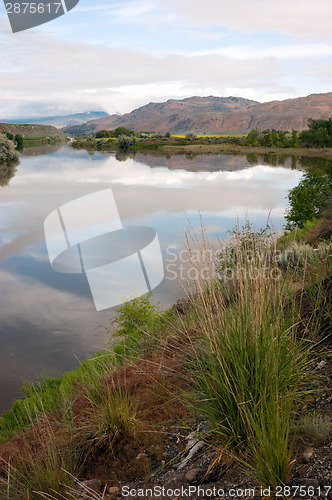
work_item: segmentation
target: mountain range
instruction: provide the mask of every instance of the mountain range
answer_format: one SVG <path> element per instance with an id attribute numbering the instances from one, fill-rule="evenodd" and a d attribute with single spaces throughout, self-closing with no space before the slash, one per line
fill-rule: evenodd
<path id="1" fill-rule="evenodd" d="M 4 119 L 0 121 L 4 123 L 19 124 L 30 124 L 47 125 L 52 126 L 58 128 L 62 128 L 68 126 L 73 126 L 82 124 L 92 120 L 97 120 L 109 116 L 107 113 L 100 111 L 89 111 L 87 112 L 67 115 L 31 118 L 20 118 L 12 120 L 8 120 Z"/>
<path id="2" fill-rule="evenodd" d="M 83 125 L 81 132 L 89 133 L 104 129 L 114 129 L 120 126 L 124 126 L 135 131 L 155 131 L 163 133 L 182 134 L 187 132 L 204 133 L 208 134 L 217 133 L 244 134 L 255 128 L 262 129 L 290 130 L 295 129 L 300 131 L 306 129 L 309 118 L 318 119 L 327 119 L 332 116 L 332 92 L 321 94 L 314 94 L 304 97 L 262 103 L 239 97 L 191 97 L 180 100 L 171 99 L 166 102 L 158 103 L 150 103 L 123 115 L 109 115 L 97 120 L 92 120 Z M 77 127 L 73 133 L 79 133 L 81 127 Z M 70 127 L 65 129 L 66 133 L 71 133 Z"/>

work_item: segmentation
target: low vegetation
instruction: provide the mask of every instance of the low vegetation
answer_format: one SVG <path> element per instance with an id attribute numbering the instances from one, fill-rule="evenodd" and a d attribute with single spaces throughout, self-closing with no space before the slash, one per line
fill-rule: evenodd
<path id="1" fill-rule="evenodd" d="M 77 136 L 72 144 L 73 148 L 82 148 L 91 151 L 117 151 L 120 156 L 126 153 L 144 152 L 164 154 L 188 153 L 199 154 L 212 152 L 219 153 L 248 153 L 253 155 L 257 153 L 275 155 L 283 155 L 285 150 L 288 154 L 300 156 L 321 156 L 332 158 L 332 151 L 331 120 L 310 120 L 308 124 L 309 130 L 300 133 L 296 130 L 288 131 L 265 130 L 261 132 L 257 129 L 250 131 L 248 135 L 198 134 L 191 132 L 181 135 L 173 135 L 169 132 L 164 134 L 157 132 L 136 132 L 125 127 L 119 127 L 113 130 L 102 130 L 94 134 Z"/>
<path id="2" fill-rule="evenodd" d="M 270 486 L 272 491 L 279 485 L 287 484 L 291 477 L 298 437 L 305 432 L 319 442 L 327 442 L 332 423 L 325 415 L 313 414 L 309 419 L 302 411 L 304 398 L 312 389 L 315 376 L 313 368 L 325 347 L 331 327 L 331 293 L 332 254 L 330 236 L 324 232 L 326 221 L 331 217 L 330 190 L 325 191 L 319 183 L 320 207 L 312 214 L 308 214 L 301 227 L 301 239 L 295 235 L 298 228 L 294 227 L 279 241 L 268 227 L 257 233 L 247 221 L 243 227 L 236 226 L 227 245 L 217 246 L 209 241 L 202 222 L 202 234 L 197 235 L 189 223 L 184 238 L 196 280 L 183 284 L 188 296 L 182 305 L 162 312 L 150 302 L 151 296 L 134 298 L 119 308 L 115 319 L 108 328 L 110 342 L 103 352 L 85 361 L 75 370 L 57 379 L 47 379 L 24 387 L 24 395 L 0 421 L 0 497 L 6 499 L 73 499 L 84 478 L 102 478 L 111 486 L 130 482 L 136 477 L 149 479 L 154 464 L 162 464 L 167 450 L 167 428 L 201 427 L 201 437 L 215 454 L 214 463 L 222 469 L 224 464 L 231 463 L 253 478 L 257 485 Z M 288 224 L 296 212 L 298 197 L 289 193 Z M 87 499 L 100 498 L 87 488 L 85 494 Z"/>
<path id="3" fill-rule="evenodd" d="M 14 137 L 9 137 L 9 139 L 7 135 L 0 133 L 0 186 L 2 187 L 7 186 L 12 178 L 15 174 L 18 163 L 19 165 L 19 160 L 18 143 L 14 141 Z"/>
<path id="4" fill-rule="evenodd" d="M 6 134 L 0 134 L 0 163 L 5 162 L 17 162 L 19 158 L 19 154 L 17 150 L 17 143 L 14 142 L 14 137 L 9 138 Z"/>

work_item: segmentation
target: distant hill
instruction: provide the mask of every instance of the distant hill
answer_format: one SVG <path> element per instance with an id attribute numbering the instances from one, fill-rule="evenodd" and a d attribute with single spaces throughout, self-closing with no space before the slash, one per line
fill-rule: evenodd
<path id="1" fill-rule="evenodd" d="M 67 136 L 55 127 L 35 124 L 18 124 L 4 123 L 0 123 L 0 133 L 7 132 L 14 134 L 12 135 L 21 134 L 24 138 L 45 137 L 55 137 L 64 138 Z"/>
<path id="2" fill-rule="evenodd" d="M 239 97 L 192 97 L 181 100 L 172 99 L 162 103 L 150 103 L 122 116 L 112 115 L 96 120 L 90 121 L 75 130 L 66 129 L 66 133 L 89 133 L 104 129 L 114 129 L 120 125 L 138 131 L 158 131 L 162 133 L 170 132 L 174 134 L 185 133 L 191 131 L 198 133 L 228 133 L 235 134 L 248 133 L 251 129 L 303 130 L 307 128 L 308 119 L 326 119 L 332 116 L 332 92 L 323 94 L 313 94 L 306 97 L 261 103 Z"/>
<path id="3" fill-rule="evenodd" d="M 10 120 L 4 120 L 2 121 L 8 123 L 23 124 L 27 123 L 32 124 L 49 125 L 58 128 L 62 128 L 67 126 L 78 125 L 88 122 L 88 121 L 101 119 L 109 116 L 107 113 L 99 111 L 89 111 L 89 112 L 73 114 L 61 116 L 42 117 Z"/>
<path id="4" fill-rule="evenodd" d="M 111 115 L 100 120 L 95 120 L 88 123 L 95 131 L 108 128 L 113 129 L 119 126 L 123 126 L 138 131 L 153 131 L 177 133 L 196 130 L 195 124 L 199 124 L 200 131 L 208 131 L 209 123 L 212 122 L 219 116 L 230 111 L 252 108 L 260 103 L 239 97 L 198 97 L 196 96 L 180 100 L 171 99 L 163 103 L 150 103 L 131 112 L 121 116 L 117 115 Z"/>

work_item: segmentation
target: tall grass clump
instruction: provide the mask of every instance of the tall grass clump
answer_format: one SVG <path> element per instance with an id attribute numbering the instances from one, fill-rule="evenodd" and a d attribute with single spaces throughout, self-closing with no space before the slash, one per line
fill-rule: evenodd
<path id="1" fill-rule="evenodd" d="M 235 455 L 241 464 L 259 483 L 274 488 L 279 484 L 286 484 L 289 476 L 292 448 L 290 434 L 297 404 L 301 399 L 308 374 L 309 356 L 312 344 L 296 337 L 294 321 L 296 304 L 291 307 L 284 307 L 289 300 L 286 277 L 274 262 L 275 239 L 267 230 L 257 233 L 247 221 L 244 227 L 235 229 L 231 243 L 217 250 L 209 243 L 203 226 L 203 243 L 191 229 L 186 234 L 187 250 L 196 257 L 191 264 L 197 268 L 196 279 L 193 285 L 192 318 L 199 336 L 193 343 L 193 352 L 190 362 L 192 385 L 191 403 L 201 414 L 208 423 L 210 440 L 217 445 Z M 197 260 L 197 248 L 202 258 Z M 204 280 L 201 272 L 204 268 Z"/>
<path id="2" fill-rule="evenodd" d="M 84 459 L 82 450 L 73 445 L 63 433 L 61 428 L 45 414 L 43 418 L 30 432 L 28 438 L 21 442 L 19 455 L 11 462 L 5 463 L 2 457 L 0 463 L 0 497 L 7 500 L 18 499 L 31 500 L 39 498 L 41 492 L 52 495 L 57 494 L 57 498 L 71 498 L 66 496 L 67 488 L 76 485 L 73 477 L 79 475 Z"/>
<path id="3" fill-rule="evenodd" d="M 139 423 L 138 412 L 138 394 L 133 394 L 125 387 L 125 380 L 123 384 L 111 379 L 106 383 L 99 385 L 98 390 L 88 390 L 86 396 L 87 406 L 82 418 L 77 426 L 76 437 L 76 441 L 83 443 L 85 448 L 89 453 L 103 449 L 112 449 L 115 442 L 120 439 L 132 440 Z"/>

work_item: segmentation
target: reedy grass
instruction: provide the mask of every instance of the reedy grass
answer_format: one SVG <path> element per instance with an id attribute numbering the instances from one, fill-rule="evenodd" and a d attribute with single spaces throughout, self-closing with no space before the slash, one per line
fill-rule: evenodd
<path id="1" fill-rule="evenodd" d="M 115 441 L 122 438 L 129 439 L 134 438 L 134 433 L 139 423 L 138 414 L 138 394 L 130 394 L 125 387 L 111 382 L 108 384 L 99 386 L 98 390 L 90 391 L 86 395 L 88 406 L 81 421 L 78 426 L 76 432 L 76 439 L 79 442 L 84 442 L 86 448 L 93 452 L 102 448 L 112 448 Z"/>
<path id="2" fill-rule="evenodd" d="M 15 460 L 15 465 L 8 463 L 1 463 L 2 472 L 0 476 L 0 492 L 1 498 L 11 500 L 32 500 L 40 497 L 38 492 L 65 494 L 67 488 L 75 484 L 71 476 L 66 471 L 73 475 L 79 475 L 84 460 L 81 449 L 74 445 L 63 433 L 61 428 L 53 421 L 49 420 L 46 413 L 34 429 L 30 439 L 24 440 L 20 454 Z"/>
<path id="3" fill-rule="evenodd" d="M 217 255 L 215 262 L 210 259 L 210 275 L 194 283 L 195 295 L 192 304 L 193 322 L 201 337 L 195 344 L 190 363 L 193 389 L 191 395 L 191 403 L 208 422 L 210 439 L 218 446 L 235 454 L 241 466 L 260 483 L 274 488 L 279 484 L 286 484 L 289 476 L 292 451 L 290 433 L 296 410 L 296 406 L 301 400 L 309 373 L 309 356 L 313 344 L 297 337 L 295 325 L 297 304 L 293 301 L 290 308 L 284 307 L 289 298 L 287 279 L 273 263 L 271 256 L 275 250 L 276 241 L 267 237 L 266 232 L 256 233 L 247 222 L 243 228 L 236 228 L 231 247 L 220 255 L 211 247 L 203 227 L 202 232 L 202 244 L 198 242 L 198 236 L 190 230 L 185 234 L 189 252 L 199 245 L 203 262 L 192 261 L 192 265 L 199 268 L 202 264 L 206 267 L 205 255 Z M 218 269 L 222 270 L 221 276 L 215 273 Z M 225 257 L 221 265 L 219 257 Z"/>

